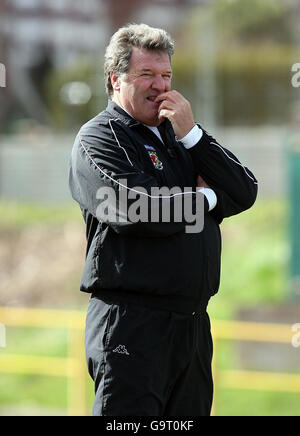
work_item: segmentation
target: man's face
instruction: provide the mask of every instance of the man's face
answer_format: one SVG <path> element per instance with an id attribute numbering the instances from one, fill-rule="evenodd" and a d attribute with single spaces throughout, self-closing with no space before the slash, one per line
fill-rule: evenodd
<path id="1" fill-rule="evenodd" d="M 129 71 L 127 76 L 117 77 L 111 72 L 111 79 L 114 90 L 113 99 L 116 103 L 123 107 L 127 112 L 137 120 L 149 126 L 158 126 L 160 123 L 158 116 L 159 103 L 154 102 L 155 98 L 162 93 L 170 91 L 172 71 L 168 54 L 161 52 L 145 50 L 133 47 L 130 63 Z"/>

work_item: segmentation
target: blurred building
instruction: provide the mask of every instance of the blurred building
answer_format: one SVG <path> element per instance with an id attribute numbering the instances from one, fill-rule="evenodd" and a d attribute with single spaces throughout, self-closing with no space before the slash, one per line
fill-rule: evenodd
<path id="1" fill-rule="evenodd" d="M 105 20 L 100 20 L 104 10 L 104 3 L 96 0 L 86 0 L 82 2 L 78 0 L 5 0 L 0 3 L 0 34 L 2 41 L 0 55 L 1 62 L 6 65 L 7 73 L 7 88 L 5 98 L 7 103 L 1 106 L 0 121 L 5 122 L 9 114 L 11 105 L 17 101 L 28 116 L 41 122 L 47 121 L 48 116 L 46 108 L 40 96 L 39 87 L 43 78 L 52 66 L 67 65 L 73 62 L 79 55 L 93 52 L 96 53 L 104 40 L 108 30 Z"/>
<path id="2" fill-rule="evenodd" d="M 57 124 L 53 130 L 54 136 L 35 130 L 35 122 L 44 126 L 53 125 L 51 118 L 60 105 L 61 112 L 74 121 L 76 115 L 80 121 L 88 119 L 87 104 L 72 106 L 60 101 L 59 91 L 64 84 L 58 81 L 54 90 L 47 87 L 47 93 L 53 96 L 53 108 L 44 101 L 45 79 L 53 72 L 63 69 L 63 81 L 73 80 L 65 77 L 65 68 L 80 65 L 85 59 L 90 60 L 102 71 L 103 52 L 110 36 L 118 27 L 128 22 L 145 22 L 154 26 L 166 28 L 180 44 L 180 38 L 184 37 L 179 53 L 182 58 L 176 77 L 180 81 L 178 87 L 193 104 L 195 115 L 207 129 L 219 134 L 220 141 L 237 153 L 255 172 L 261 182 L 261 192 L 265 195 L 283 195 L 285 187 L 284 146 L 286 142 L 285 122 L 292 98 L 298 101 L 297 93 L 290 85 L 290 59 L 280 45 L 272 47 L 269 39 L 280 27 L 277 21 L 270 31 L 268 25 L 264 39 L 255 39 L 254 50 L 247 53 L 247 47 L 236 43 L 218 51 L 213 17 L 210 22 L 196 6 L 208 3 L 220 4 L 213 0 L 0 0 L 0 62 L 6 66 L 6 88 L 0 88 L 0 133 L 26 133 L 27 137 L 0 137 L 0 195 L 10 198 L 52 201 L 66 201 L 69 197 L 66 178 L 68 155 L 74 134 L 58 136 Z M 295 39 L 299 41 L 299 9 L 298 0 L 289 0 L 294 33 L 298 35 Z M 186 53 L 191 46 L 192 56 L 185 58 Z M 267 159 L 270 164 L 266 170 L 264 163 Z M 266 52 L 270 62 L 266 67 Z M 82 80 L 88 81 L 85 71 Z M 212 128 L 215 119 L 218 129 Z M 193 16 L 197 18 L 196 25 L 192 21 Z M 69 130 L 66 122 L 64 133 Z M 27 119 L 24 124 L 17 120 Z M 237 2 L 222 2 L 229 5 Z M 256 62 L 254 54 L 259 52 Z M 187 30 L 191 31 L 191 35 L 186 35 Z M 265 46 L 266 51 L 258 51 Z M 16 128 L 16 120 L 21 128 Z"/>
<path id="3" fill-rule="evenodd" d="M 171 30 L 175 28 L 183 14 L 187 12 L 187 7 L 204 2 L 204 0 L 84 0 L 0 0 L 0 61 L 6 65 L 7 71 L 7 90 L 0 95 L 0 126 L 8 119 L 13 106 L 17 104 L 28 116 L 40 122 L 49 122 L 49 115 L 40 95 L 39 88 L 43 79 L 51 68 L 72 65 L 79 57 L 92 56 L 99 57 L 108 41 L 110 34 L 121 25 L 132 20 L 133 16 L 136 21 L 152 21 Z"/>

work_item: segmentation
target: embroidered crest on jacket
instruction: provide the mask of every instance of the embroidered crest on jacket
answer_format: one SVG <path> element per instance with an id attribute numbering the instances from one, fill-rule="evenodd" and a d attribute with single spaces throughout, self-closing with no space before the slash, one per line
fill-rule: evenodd
<path id="1" fill-rule="evenodd" d="M 148 152 L 149 155 L 155 168 L 159 170 L 161 170 L 163 169 L 163 165 L 162 163 L 158 157 L 157 153 L 154 147 L 149 145 L 144 145 L 144 146 Z"/>

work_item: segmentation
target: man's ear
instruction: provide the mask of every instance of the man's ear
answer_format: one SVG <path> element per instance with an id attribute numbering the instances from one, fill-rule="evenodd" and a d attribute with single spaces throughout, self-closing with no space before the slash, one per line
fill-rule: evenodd
<path id="1" fill-rule="evenodd" d="M 110 72 L 110 77 L 112 86 L 114 91 L 119 91 L 120 89 L 120 80 L 118 76 L 113 72 Z"/>

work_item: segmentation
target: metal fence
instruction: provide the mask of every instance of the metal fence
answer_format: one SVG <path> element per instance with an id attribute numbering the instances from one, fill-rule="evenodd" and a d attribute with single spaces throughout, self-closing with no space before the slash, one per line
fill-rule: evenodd
<path id="1" fill-rule="evenodd" d="M 64 203 L 72 201 L 68 186 L 68 169 L 71 150 L 75 135 L 47 135 L 30 137 L 14 135 L 0 138 L 0 196 L 9 199 L 20 201 L 35 201 L 43 203 Z M 238 156 L 241 162 L 253 171 L 259 182 L 259 193 L 263 196 L 281 196 L 286 194 L 286 162 L 285 152 L 288 142 L 285 129 L 273 126 L 258 128 L 221 128 L 214 133 L 219 142 Z"/>
<path id="2" fill-rule="evenodd" d="M 0 319 L 2 324 L 6 327 L 24 327 L 45 328 L 66 329 L 68 333 L 68 357 L 64 358 L 59 357 L 47 356 L 12 354 L 7 354 L 0 351 L 0 373 L 13 374 L 42 375 L 64 377 L 68 379 L 68 416 L 83 416 L 87 414 L 86 364 L 84 358 L 84 313 L 77 311 L 52 310 L 42 309 L 14 308 L 0 308 Z"/>
<path id="3" fill-rule="evenodd" d="M 0 374 L 17 374 L 40 375 L 63 377 L 68 378 L 68 408 L 67 412 L 69 416 L 81 416 L 88 415 L 87 404 L 87 371 L 84 356 L 84 325 L 85 313 L 80 311 L 14 308 L 1 307 L 0 312 L 0 322 L 7 327 L 24 327 L 66 329 L 68 333 L 68 356 L 64 358 L 59 357 L 31 355 L 11 354 L 6 353 L 4 348 L 0 353 Z M 256 371 L 230 370 L 219 370 L 214 361 L 213 366 L 215 384 L 217 388 L 245 389 L 282 392 L 300 393 L 300 374 L 266 372 Z M 292 329 L 290 325 L 284 324 L 257 323 L 234 321 L 221 321 L 215 320 L 211 323 L 215 350 L 223 340 L 240 341 L 250 341 L 282 343 L 291 345 L 292 337 Z M 215 402 L 213 409 L 213 414 L 218 415 Z"/>

